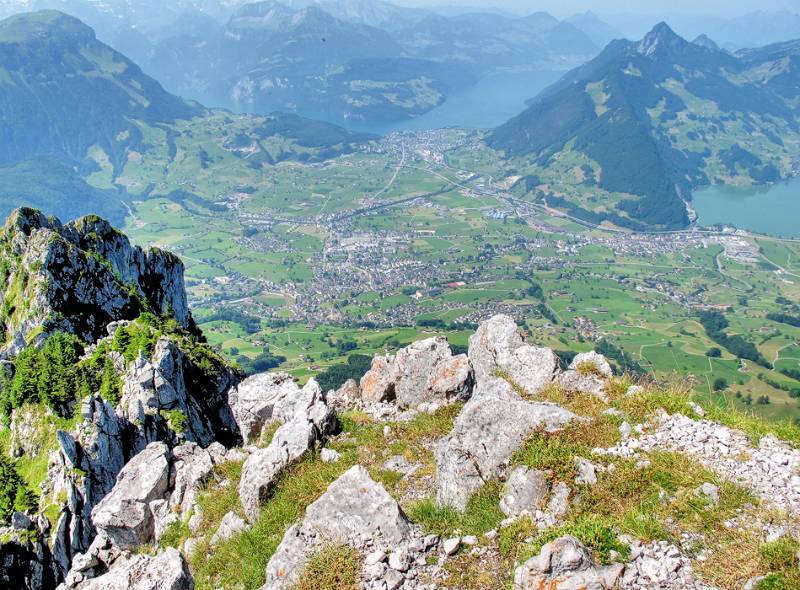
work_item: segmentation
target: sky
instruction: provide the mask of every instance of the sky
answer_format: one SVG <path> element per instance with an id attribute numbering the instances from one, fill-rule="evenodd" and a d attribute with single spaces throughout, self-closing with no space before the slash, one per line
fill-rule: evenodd
<path id="1" fill-rule="evenodd" d="M 726 17 L 736 16 L 760 10 L 769 11 L 785 9 L 800 13 L 800 0 L 618 0 L 393 0 L 398 4 L 427 7 L 452 5 L 457 6 L 491 6 L 512 12 L 527 13 L 546 11 L 561 17 L 590 10 L 600 14 L 619 14 L 624 13 L 646 15 L 673 14 L 691 15 L 691 14 Z"/>

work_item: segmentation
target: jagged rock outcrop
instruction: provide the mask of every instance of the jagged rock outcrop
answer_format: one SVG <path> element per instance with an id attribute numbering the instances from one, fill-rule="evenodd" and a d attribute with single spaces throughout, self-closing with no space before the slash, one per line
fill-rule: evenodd
<path id="1" fill-rule="evenodd" d="M 624 567 L 621 563 L 600 568 L 595 564 L 589 549 L 573 536 L 566 535 L 543 546 L 538 556 L 533 557 L 515 570 L 513 590 L 539 590 L 543 588 L 549 588 L 561 590 L 611 590 L 616 588 Z"/>
<path id="2" fill-rule="evenodd" d="M 140 439 L 137 443 L 139 447 L 168 438 L 170 429 L 169 414 L 176 411 L 181 417 L 181 427 L 172 426 L 181 439 L 207 446 L 216 441 L 231 447 L 238 439 L 237 426 L 227 400 L 227 390 L 237 382 L 236 374 L 229 368 L 219 361 L 212 374 L 200 369 L 178 345 L 167 337 L 162 337 L 156 343 L 153 355 L 149 361 L 140 355 L 130 366 L 123 378 L 123 393 L 119 406 L 121 416 L 137 426 Z"/>
<path id="3" fill-rule="evenodd" d="M 22 526 L 12 522 L 12 526 L 5 528 L 0 527 L 0 588 L 4 588 L 24 590 L 37 590 L 55 587 L 58 571 L 52 567 L 51 553 L 45 537 L 38 529 L 36 525 L 28 519 L 28 523 Z"/>
<path id="4" fill-rule="evenodd" d="M 484 376 L 478 383 L 476 391 L 457 417 L 452 432 L 437 444 L 435 449 L 437 501 L 440 505 L 451 506 L 461 510 L 465 509 L 470 496 L 486 482 L 503 474 L 512 456 L 536 429 L 554 431 L 576 418 L 574 414 L 554 404 L 527 402 L 518 396 L 506 380 Z"/>
<path id="5" fill-rule="evenodd" d="M 155 556 L 128 553 L 116 555 L 112 548 L 104 548 L 104 551 L 98 551 L 96 555 L 115 555 L 106 572 L 99 576 L 86 578 L 81 574 L 72 572 L 65 585 L 65 590 L 194 590 L 194 582 L 183 557 L 175 548 L 169 548 Z M 96 566 L 101 564 L 95 556 Z"/>
<path id="6" fill-rule="evenodd" d="M 82 419 L 74 433 L 57 432 L 59 449 L 51 455 L 48 479 L 50 500 L 63 506 L 53 534 L 53 554 L 62 576 L 66 573 L 73 556 L 87 550 L 95 534 L 90 515 L 94 507 L 113 489 L 124 466 L 150 443 L 165 441 L 174 446 L 185 440 L 196 442 L 202 446 L 222 447 L 218 441 L 232 446 L 238 439 L 238 426 L 227 403 L 227 391 L 238 379 L 231 369 L 222 363 L 212 361 L 202 372 L 189 353 L 169 338 L 163 337 L 156 344 L 152 359 L 148 361 L 141 356 L 131 364 L 121 378 L 123 395 L 117 409 L 97 395 L 84 399 L 79 407 Z M 172 422 L 180 417 L 180 427 Z"/>
<path id="7" fill-rule="evenodd" d="M 366 402 L 393 402 L 401 409 L 407 409 L 425 403 L 434 403 L 441 405 L 468 398 L 472 382 L 472 371 L 466 355 L 453 356 L 446 339 L 440 337 L 418 341 L 392 355 L 374 357 L 371 369 L 361 380 L 360 386 L 361 398 Z"/>
<path id="8" fill-rule="evenodd" d="M 49 494 L 51 501 L 62 504 L 61 512 L 52 536 L 53 554 L 62 578 L 66 574 L 73 556 L 88 549 L 95 533 L 91 518 L 91 512 L 95 505 L 114 488 L 117 476 L 134 452 L 135 427 L 117 415 L 112 405 L 96 395 L 81 402 L 80 411 L 83 419 L 74 433 L 59 431 L 57 435 L 59 449 L 51 453 L 48 472 Z"/>
<path id="9" fill-rule="evenodd" d="M 552 350 L 533 346 L 526 344 L 514 320 L 510 316 L 498 315 L 480 325 L 477 331 L 469 338 L 469 359 L 474 371 L 478 387 L 485 380 L 490 380 L 501 375 L 509 379 L 529 395 L 535 395 L 543 388 L 552 383 L 558 368 L 558 358 Z"/>
<path id="10" fill-rule="evenodd" d="M 104 335 L 106 326 L 115 320 L 136 318 L 142 311 L 151 310 L 158 314 L 172 315 L 185 328 L 192 324 L 184 287 L 183 264 L 175 255 L 157 249 L 145 250 L 131 245 L 127 237 L 113 228 L 109 223 L 95 216 L 88 216 L 66 224 L 32 209 L 22 208 L 12 214 L 0 232 L 0 249 L 8 264 L 2 290 L 2 302 L 9 311 L 4 319 L 5 350 L 12 355 L 18 353 L 35 335 L 58 331 L 76 334 L 85 342 L 93 342 Z"/>
<path id="11" fill-rule="evenodd" d="M 289 387 L 282 389 L 284 396 L 275 400 L 272 417 L 283 423 L 275 433 L 269 445 L 265 448 L 254 451 L 245 462 L 239 487 L 239 495 L 245 514 L 250 522 L 254 522 L 259 515 L 261 499 L 268 494 L 276 479 L 287 466 L 297 461 L 315 445 L 335 430 L 337 422 L 333 411 L 329 408 L 317 383 L 312 378 L 301 391 L 295 384 L 293 392 Z"/>
<path id="12" fill-rule="evenodd" d="M 169 488 L 172 469 L 172 453 L 165 443 L 151 443 L 148 447 L 134 457 L 122 470 L 112 491 L 102 499 L 92 511 L 92 521 L 99 532 L 109 539 L 118 549 L 129 550 L 138 547 L 154 538 L 157 518 L 153 511 L 158 500 L 163 500 Z"/>
<path id="13" fill-rule="evenodd" d="M 310 557 L 325 546 L 349 546 L 368 556 L 362 576 L 367 587 L 414 588 L 425 563 L 425 554 L 439 544 L 436 537 L 423 538 L 418 529 L 411 524 L 398 504 L 381 485 L 373 480 L 362 466 L 354 466 L 333 483 L 323 495 L 308 507 L 301 523 L 290 528 L 267 566 L 265 590 L 282 590 L 290 588 L 299 580 Z"/>
<path id="14" fill-rule="evenodd" d="M 258 442 L 261 436 L 263 427 L 273 421 L 285 421 L 294 411 L 292 406 L 297 394 L 298 388 L 293 377 L 284 373 L 263 373 L 248 378 L 229 389 L 227 394 L 228 404 L 239 429 L 244 444 L 252 444 Z"/>
<path id="15" fill-rule="evenodd" d="M 187 443 L 171 449 L 165 443 L 157 442 L 149 445 L 129 461 L 121 471 L 113 488 L 94 508 L 91 515 L 97 534 L 86 552 L 75 556 L 66 578 L 67 588 L 102 588 L 104 583 L 114 587 L 128 579 L 131 587 L 152 588 L 192 588 L 193 584 L 182 560 L 176 561 L 175 554 L 163 555 L 144 561 L 130 554 L 143 545 L 156 543 L 169 525 L 180 519 L 186 520 L 195 509 L 199 489 L 211 477 L 214 466 L 227 460 L 227 451 L 217 443 L 204 450 L 194 443 Z M 158 581 L 149 575 L 150 568 L 158 568 L 165 567 L 165 580 L 174 585 L 149 585 Z"/>

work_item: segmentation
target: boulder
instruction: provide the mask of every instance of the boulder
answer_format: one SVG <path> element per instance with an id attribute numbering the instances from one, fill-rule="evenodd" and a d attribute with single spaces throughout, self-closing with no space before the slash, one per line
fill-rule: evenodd
<path id="1" fill-rule="evenodd" d="M 504 473 L 512 456 L 535 430 L 555 431 L 577 417 L 572 413 L 554 404 L 527 402 L 516 395 L 505 379 L 483 379 L 474 396 L 464 407 L 456 419 L 453 430 L 435 446 L 437 501 L 440 505 L 451 506 L 460 510 L 464 510 L 470 496 L 489 480 Z"/>
<path id="2" fill-rule="evenodd" d="M 480 325 L 476 333 L 471 336 L 469 342 L 469 358 L 475 373 L 475 378 L 479 386 L 482 380 L 491 379 L 501 375 L 505 376 L 530 395 L 534 396 L 546 386 L 552 382 L 558 368 L 558 358 L 552 350 L 545 348 L 539 348 L 526 344 L 513 319 L 504 315 L 497 315 Z"/>
<path id="3" fill-rule="evenodd" d="M 168 548 L 162 553 L 156 556 L 140 554 L 124 556 L 116 560 L 107 572 L 97 577 L 67 584 L 66 588 L 70 590 L 194 590 L 194 581 L 181 554 L 175 548 Z"/>
<path id="4" fill-rule="evenodd" d="M 264 426 L 273 420 L 275 406 L 280 400 L 296 397 L 299 389 L 292 376 L 284 373 L 265 373 L 250 377 L 230 389 L 227 394 L 228 402 L 245 445 L 253 444 L 259 441 Z"/>
<path id="5" fill-rule="evenodd" d="M 354 466 L 333 483 L 322 496 L 308 507 L 302 522 L 288 530 L 277 550 L 267 565 L 265 590 L 276 590 L 290 588 L 298 581 L 308 560 L 315 550 L 325 545 L 349 546 L 362 551 L 368 542 L 372 551 L 379 550 L 385 555 L 392 553 L 409 544 L 414 534 L 413 528 L 400 507 L 381 485 L 372 480 L 367 471 L 362 466 Z M 406 563 L 397 556 L 394 561 Z"/>
<path id="6" fill-rule="evenodd" d="M 618 564 L 602 567 L 595 565 L 590 551 L 575 537 L 567 535 L 546 544 L 538 555 L 530 559 L 515 570 L 513 590 L 539 590 L 543 588 L 551 588 L 561 590 L 610 590 L 616 588 L 624 567 Z"/>
<path id="7" fill-rule="evenodd" d="M 162 443 L 152 443 L 128 463 L 122 470 L 112 491 L 99 502 L 92 511 L 92 520 L 96 528 L 109 538 L 115 546 L 121 549 L 133 549 L 154 539 L 155 532 L 155 517 L 151 508 L 151 503 L 165 498 L 170 485 L 171 459 L 168 447 Z"/>
<path id="8" fill-rule="evenodd" d="M 394 356 L 375 357 L 370 370 L 361 380 L 361 396 L 364 401 L 373 403 L 382 402 L 395 402 L 400 409 L 412 408 L 424 403 L 447 403 L 468 398 L 472 383 L 472 370 L 466 355 L 453 356 L 446 339 L 439 337 L 418 341 L 401 350 Z"/>
<path id="9" fill-rule="evenodd" d="M 550 487 L 547 472 L 539 470 L 530 469 L 524 466 L 513 469 L 504 486 L 503 495 L 500 501 L 500 508 L 506 517 L 513 518 L 528 514 L 533 514 L 541 507 L 549 492 Z"/>

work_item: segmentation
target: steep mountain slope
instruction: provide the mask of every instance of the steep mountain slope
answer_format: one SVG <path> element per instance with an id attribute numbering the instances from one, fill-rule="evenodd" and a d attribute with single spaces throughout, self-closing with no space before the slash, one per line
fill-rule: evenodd
<path id="1" fill-rule="evenodd" d="M 0 235 L 3 253 L 2 278 L 2 329 L 4 348 L 14 354 L 34 341 L 59 330 L 79 336 L 85 342 L 92 342 L 101 336 L 111 321 L 136 319 L 143 311 L 173 317 L 181 327 L 189 328 L 192 324 L 183 283 L 183 263 L 175 257 L 157 249 L 146 251 L 131 245 L 127 238 L 99 217 L 85 217 L 65 225 L 32 209 L 20 209 L 9 218 Z"/>
<path id="2" fill-rule="evenodd" d="M 67 219 L 77 218 L 89 212 L 94 212 L 110 220 L 115 226 L 123 226 L 127 210 L 124 203 L 125 194 L 118 191 L 107 189 L 99 189 L 88 184 L 75 169 L 66 162 L 45 156 L 40 156 L 20 163 L 6 166 L 0 166 L 0 216 L 8 216 L 16 207 L 25 206 L 54 211 L 60 216 Z"/>
<path id="3" fill-rule="evenodd" d="M 153 153 L 163 154 L 167 164 L 178 155 L 178 145 L 189 145 L 207 168 L 208 153 L 218 151 L 254 166 L 290 160 L 309 162 L 320 161 L 351 151 L 368 136 L 354 134 L 333 125 L 279 113 L 263 117 L 236 116 L 235 124 L 229 113 L 214 112 L 170 94 L 125 57 L 96 40 L 93 31 L 76 19 L 57 12 L 42 12 L 19 15 L 0 22 L 0 53 L 4 59 L 0 68 L 0 192 L 0 212 L 8 213 L 21 205 L 44 208 L 67 220 L 91 213 L 103 215 L 119 226 L 124 223 L 131 197 L 129 189 L 146 198 L 149 176 L 139 188 L 119 180 L 128 166 Z M 205 139 L 194 140 L 195 133 Z"/>
<path id="4" fill-rule="evenodd" d="M 116 167 L 124 163 L 126 150 L 142 149 L 145 142 L 140 127 L 133 121 L 138 120 L 148 124 L 168 123 L 200 114 L 201 109 L 167 93 L 161 86 L 126 58 L 98 41 L 91 29 L 76 19 L 59 12 L 47 11 L 15 16 L 0 22 L 0 61 L 3 67 L 0 82 L 0 119 L 5 123 L 0 130 L 0 164 L 15 163 L 37 155 L 59 156 L 80 162 L 90 147 L 97 145 L 107 153 Z"/>
<path id="5" fill-rule="evenodd" d="M 544 186 L 558 175 L 563 181 L 560 195 L 549 191 L 548 203 L 563 207 L 590 221 L 609 220 L 628 227 L 658 226 L 670 228 L 685 226 L 690 221 L 682 200 L 689 200 L 692 187 L 711 182 L 746 183 L 772 181 L 796 172 L 800 148 L 800 128 L 796 100 L 797 76 L 795 44 L 787 44 L 734 56 L 708 45 L 687 42 L 661 22 L 640 42 L 614 41 L 597 58 L 571 72 L 532 101 L 530 108 L 490 134 L 488 144 L 513 159 L 532 164 Z"/>

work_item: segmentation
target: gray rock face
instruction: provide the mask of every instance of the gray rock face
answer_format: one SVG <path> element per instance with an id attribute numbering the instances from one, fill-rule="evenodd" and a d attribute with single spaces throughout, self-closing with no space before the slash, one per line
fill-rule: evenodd
<path id="1" fill-rule="evenodd" d="M 151 309 L 163 314 L 172 313 L 181 326 L 188 327 L 191 321 L 184 287 L 183 264 L 175 255 L 156 249 L 146 251 L 131 245 L 126 237 L 97 216 L 88 216 L 65 225 L 55 218 L 50 218 L 30 209 L 22 208 L 13 213 L 2 230 L 7 237 L 10 251 L 6 253 L 12 262 L 9 274 L 9 286 L 20 276 L 28 276 L 23 301 L 15 303 L 21 312 L 6 320 L 8 351 L 16 355 L 32 331 L 44 326 L 45 332 L 62 331 L 78 334 L 84 341 L 93 342 L 103 336 L 107 324 L 118 319 L 135 319 L 143 310 L 140 301 L 145 301 Z M 91 314 L 75 314 L 74 309 L 92 309 Z"/>
<path id="2" fill-rule="evenodd" d="M 95 578 L 116 583 L 122 574 L 127 575 L 129 553 L 142 545 L 156 543 L 169 525 L 196 512 L 197 495 L 202 485 L 209 480 L 216 464 L 228 460 L 229 452 L 216 443 L 204 450 L 194 443 L 187 443 L 171 450 L 163 443 L 152 443 L 132 458 L 120 473 L 115 486 L 94 508 L 91 516 L 98 533 L 85 552 L 75 555 L 66 578 L 67 587 L 74 587 Z M 234 530 L 235 523 L 228 521 L 229 529 Z"/>
<path id="3" fill-rule="evenodd" d="M 500 501 L 500 508 L 507 518 L 515 518 L 527 514 L 533 514 L 541 507 L 549 492 L 550 487 L 546 471 L 535 470 L 522 466 L 513 470 L 506 481 L 502 497 Z"/>
<path id="4" fill-rule="evenodd" d="M 267 495 L 279 474 L 288 466 L 297 461 L 317 443 L 335 430 L 336 420 L 332 411 L 327 405 L 317 383 L 312 378 L 301 391 L 294 385 L 294 393 L 276 400 L 273 410 L 273 417 L 283 423 L 274 435 L 268 447 L 257 450 L 248 457 L 243 467 L 239 488 L 239 495 L 247 519 L 252 523 L 259 517 L 261 500 Z"/>
<path id="5" fill-rule="evenodd" d="M 609 590 L 616 588 L 623 570 L 622 564 L 600 567 L 595 565 L 590 552 L 577 538 L 567 535 L 545 545 L 538 556 L 533 557 L 515 570 L 513 590 L 538 590 L 544 588 L 556 588 L 560 590 Z"/>
<path id="6" fill-rule="evenodd" d="M 282 373 L 265 373 L 250 377 L 230 389 L 227 394 L 228 402 L 245 444 L 253 444 L 259 440 L 264 426 L 275 418 L 275 406 L 284 400 L 290 400 L 297 396 L 298 388 L 294 380 L 290 375 Z"/>
<path id="7" fill-rule="evenodd" d="M 550 349 L 534 347 L 526 344 L 513 319 L 504 315 L 497 315 L 479 326 L 478 331 L 469 338 L 469 359 L 475 372 L 475 376 L 478 386 L 484 380 L 496 378 L 498 372 L 504 373 L 528 394 L 535 395 L 544 387 L 552 382 L 558 367 L 558 360 L 554 352 Z"/>
<path id="8" fill-rule="evenodd" d="M 484 378 L 472 399 L 466 404 L 456 420 L 452 432 L 437 444 L 435 449 L 436 467 L 437 502 L 441 505 L 451 506 L 460 510 L 465 508 L 470 496 L 491 478 L 501 475 L 505 470 L 511 457 L 522 445 L 532 432 L 538 429 L 557 430 L 576 417 L 571 412 L 552 404 L 526 402 L 514 393 L 511 387 L 505 380 Z"/>
<path id="9" fill-rule="evenodd" d="M 205 384 L 207 391 L 203 392 L 192 391 L 188 374 L 195 369 L 187 355 L 170 339 L 162 336 L 156 344 L 151 362 L 141 357 L 132 363 L 123 378 L 123 394 L 119 406 L 121 416 L 138 426 L 140 440 L 136 442 L 140 448 L 151 442 L 163 440 L 169 428 L 166 412 L 180 412 L 185 418 L 185 425 L 178 434 L 181 438 L 207 446 L 216 440 L 229 444 L 234 442 L 235 423 L 225 393 L 237 379 L 228 367 L 220 366 L 216 376 L 217 382 Z"/>
<path id="10" fill-rule="evenodd" d="M 48 473 L 49 495 L 53 498 L 67 498 L 52 537 L 53 553 L 59 572 L 59 578 L 63 578 L 74 555 L 87 550 L 95 534 L 91 519 L 91 512 L 95 505 L 113 489 L 118 475 L 134 451 L 132 441 L 136 439 L 135 427 L 116 414 L 112 406 L 98 396 L 86 398 L 82 403 L 80 411 L 83 418 L 75 433 L 57 432 L 59 450 L 51 453 Z"/>
<path id="11" fill-rule="evenodd" d="M 164 443 L 152 443 L 128 463 L 119 474 L 115 487 L 92 511 L 92 520 L 96 528 L 112 541 L 115 546 L 121 549 L 133 549 L 153 539 L 155 535 L 156 518 L 150 503 L 164 499 L 169 488 L 171 469 L 171 453 Z"/>
<path id="12" fill-rule="evenodd" d="M 467 398 L 471 387 L 472 373 L 467 357 L 463 355 L 453 356 L 445 338 L 431 338 L 416 342 L 398 352 L 395 356 L 375 357 L 371 369 L 361 380 L 361 397 L 368 402 L 378 402 L 393 401 L 402 409 L 413 407 L 430 402 L 446 403 Z"/>
<path id="13" fill-rule="evenodd" d="M 320 498 L 309 506 L 301 524 L 290 528 L 267 566 L 265 590 L 276 590 L 289 588 L 298 581 L 313 550 L 326 544 L 351 546 L 357 549 L 363 548 L 367 541 L 386 555 L 386 549 L 396 549 L 400 546 L 408 544 L 413 535 L 413 528 L 399 506 L 380 484 L 373 481 L 363 467 L 355 466 L 336 480 Z"/>
<path id="14" fill-rule="evenodd" d="M 194 590 L 194 581 L 181 554 L 175 548 L 169 548 L 155 557 L 147 555 L 127 555 L 115 560 L 108 572 L 100 576 L 84 580 L 70 580 L 66 587 L 70 590 Z"/>
<path id="15" fill-rule="evenodd" d="M 165 440 L 174 443 L 182 439 L 222 448 L 219 443 L 210 444 L 217 439 L 231 445 L 236 439 L 237 428 L 224 394 L 237 377 L 228 368 L 220 364 L 215 382 L 195 386 L 191 375 L 198 370 L 189 357 L 170 340 L 163 338 L 157 342 L 152 361 L 141 358 L 132 363 L 123 377 L 123 397 L 117 410 L 97 396 L 87 398 L 81 403 L 80 414 L 83 418 L 75 433 L 58 432 L 59 451 L 51 454 L 48 478 L 48 496 L 54 499 L 66 498 L 60 519 L 53 536 L 53 551 L 63 577 L 73 556 L 88 549 L 96 531 L 90 517 L 92 509 L 114 488 L 118 475 L 128 461 L 149 443 Z M 168 418 L 174 413 L 185 416 L 185 425 L 177 435 L 169 428 L 174 426 Z M 190 473 L 196 473 L 201 465 L 209 466 L 209 459 L 204 451 L 201 463 L 194 463 Z M 177 498 L 186 503 L 182 497 L 185 482 L 179 479 Z M 193 451 L 185 457 L 177 457 L 176 468 L 188 460 Z M 189 476 L 192 486 L 196 480 Z"/>

